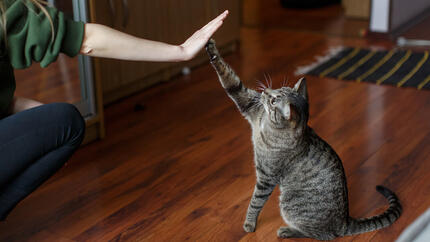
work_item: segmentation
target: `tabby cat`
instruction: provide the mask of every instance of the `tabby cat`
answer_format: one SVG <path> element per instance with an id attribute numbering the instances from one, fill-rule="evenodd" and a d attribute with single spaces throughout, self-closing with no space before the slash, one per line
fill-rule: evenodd
<path id="1" fill-rule="evenodd" d="M 356 219 L 349 216 L 347 188 L 345 173 L 340 159 L 333 149 L 312 130 L 307 124 L 309 114 L 308 109 L 308 96 L 305 78 L 301 78 L 293 88 L 285 87 L 274 90 L 265 87 L 261 93 L 245 87 L 229 65 L 225 63 L 216 48 L 214 40 L 210 40 L 206 46 L 211 62 L 218 75 L 220 81 L 230 98 L 234 101 L 241 113 L 249 122 L 252 128 L 252 132 L 257 180 L 247 212 L 243 227 L 246 232 L 254 232 L 256 227 L 257 219 L 260 212 L 276 185 L 280 186 L 280 208 L 282 217 L 288 226 L 279 228 L 277 233 L 280 238 L 312 238 L 320 240 L 330 240 L 340 236 L 352 235 L 380 229 L 390 225 L 399 218 L 402 208 L 396 195 L 386 187 L 376 186 L 377 191 L 387 198 L 389 202 L 389 208 L 382 214 L 370 218 Z"/>

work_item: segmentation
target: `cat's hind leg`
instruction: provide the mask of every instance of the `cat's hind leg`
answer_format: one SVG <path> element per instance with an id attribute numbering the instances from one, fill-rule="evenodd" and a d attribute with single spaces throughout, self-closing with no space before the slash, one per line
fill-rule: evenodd
<path id="1" fill-rule="evenodd" d="M 304 235 L 304 234 L 297 230 L 289 227 L 280 227 L 277 232 L 278 237 L 281 238 L 305 238 L 308 237 Z"/>

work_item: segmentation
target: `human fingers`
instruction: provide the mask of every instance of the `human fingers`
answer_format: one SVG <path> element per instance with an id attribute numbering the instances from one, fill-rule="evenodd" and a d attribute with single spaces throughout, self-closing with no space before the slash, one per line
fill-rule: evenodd
<path id="1" fill-rule="evenodd" d="M 202 30 L 204 30 L 208 28 L 212 28 L 215 25 L 219 24 L 221 22 L 228 16 L 229 12 L 230 11 L 226 10 L 221 14 L 219 15 L 203 27 Z"/>

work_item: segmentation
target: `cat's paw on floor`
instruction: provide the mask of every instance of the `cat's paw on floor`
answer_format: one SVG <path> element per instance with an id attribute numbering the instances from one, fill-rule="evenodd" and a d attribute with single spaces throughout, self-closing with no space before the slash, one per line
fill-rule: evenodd
<path id="1" fill-rule="evenodd" d="M 248 232 L 255 232 L 256 224 L 257 223 L 245 222 L 243 226 L 243 228 L 246 232 L 250 233 Z"/>

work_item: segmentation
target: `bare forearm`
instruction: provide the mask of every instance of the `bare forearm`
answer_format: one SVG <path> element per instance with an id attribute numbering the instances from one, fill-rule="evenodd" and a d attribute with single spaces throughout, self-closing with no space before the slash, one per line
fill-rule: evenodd
<path id="1" fill-rule="evenodd" d="M 126 60 L 147 61 L 181 61 L 189 59 L 189 58 L 181 46 L 167 44 L 165 43 L 138 38 L 121 32 L 103 25 L 90 23 L 85 25 L 85 33 L 81 51 L 82 54 L 92 56 Z"/>
<path id="2" fill-rule="evenodd" d="M 101 57 L 126 60 L 147 61 L 183 61 L 191 59 L 198 53 L 217 29 L 222 25 L 224 20 L 228 14 L 228 10 L 224 12 L 197 31 L 180 45 L 173 45 L 155 41 L 148 40 L 129 35 L 100 24 L 86 24 L 83 43 L 81 49 L 81 54 L 97 57 Z"/>

